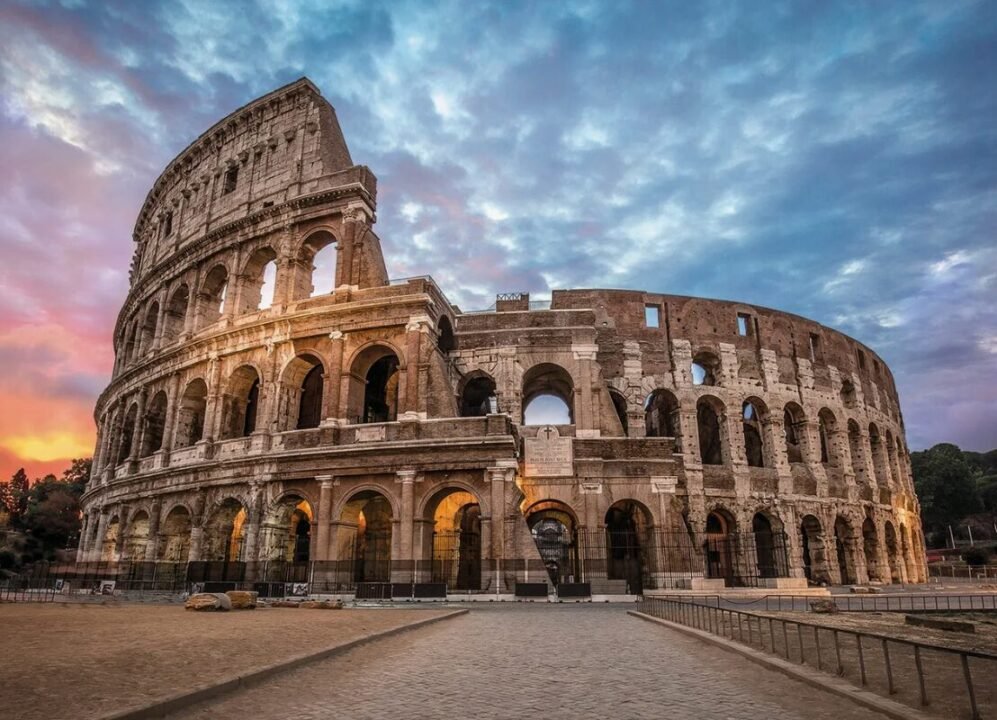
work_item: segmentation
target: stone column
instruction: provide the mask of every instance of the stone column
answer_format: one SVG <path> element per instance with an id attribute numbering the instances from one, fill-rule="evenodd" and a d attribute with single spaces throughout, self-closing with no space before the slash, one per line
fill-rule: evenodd
<path id="1" fill-rule="evenodd" d="M 152 503 L 150 508 L 149 519 L 149 531 L 148 538 L 145 550 L 145 561 L 149 562 L 153 562 L 157 559 L 159 543 L 160 542 L 159 533 L 161 518 L 162 505 L 161 501 L 157 500 Z"/>
<path id="2" fill-rule="evenodd" d="M 188 285 L 188 299 L 179 340 L 183 341 L 189 338 L 196 330 L 200 282 L 200 270 L 198 269 L 195 274 L 192 284 Z"/>
<path id="3" fill-rule="evenodd" d="M 353 275 L 353 257 L 354 243 L 357 235 L 358 223 L 358 211 L 349 207 L 343 213 L 342 237 L 340 238 L 338 259 L 336 271 L 336 287 L 349 287 L 357 284 Z"/>
<path id="4" fill-rule="evenodd" d="M 213 353 L 209 359 L 208 384 L 208 390 L 205 414 L 203 439 L 211 443 L 218 435 L 218 431 L 221 421 L 221 390 L 220 383 L 221 363 L 217 353 Z"/>
<path id="5" fill-rule="evenodd" d="M 322 414 L 325 425 L 334 425 L 347 416 L 345 412 L 341 411 L 340 404 L 342 381 L 342 370 L 344 347 L 344 337 L 341 331 L 336 330 L 329 333 L 330 342 L 328 379 L 324 387 L 323 407 Z"/>
<path id="6" fill-rule="evenodd" d="M 392 575 L 399 582 L 409 582 L 413 580 L 414 572 L 413 543 L 414 519 L 414 484 L 416 480 L 416 470 L 401 470 L 396 473 L 396 482 L 401 483 L 401 500 L 399 530 L 400 534 L 398 548 L 399 553 L 397 558 L 398 562 L 393 562 Z"/>
<path id="7" fill-rule="evenodd" d="M 123 502 L 119 507 L 118 512 L 119 526 L 117 548 L 117 559 L 120 561 L 127 559 L 127 553 L 126 538 L 130 530 L 129 521 L 129 509 Z"/>
<path id="8" fill-rule="evenodd" d="M 430 323 L 429 317 L 424 316 L 416 316 L 411 318 L 406 326 L 406 362 L 404 411 L 400 414 L 399 419 L 412 420 L 419 419 L 418 405 L 419 399 L 419 368 L 421 351 L 422 335 Z"/>
<path id="9" fill-rule="evenodd" d="M 601 434 L 599 424 L 600 418 L 593 418 L 593 389 L 592 384 L 593 370 L 592 366 L 595 360 L 598 347 L 593 344 L 576 344 L 572 343 L 572 353 L 578 369 L 578 377 L 574 378 L 575 386 L 572 413 L 573 421 L 576 426 L 576 436 L 581 437 L 597 437 Z"/>
<path id="10" fill-rule="evenodd" d="M 320 484 L 320 492 L 317 511 L 316 552 L 312 560 L 325 561 L 329 559 L 329 550 L 330 522 L 333 498 L 333 475 L 316 475 L 315 480 Z"/>
<path id="11" fill-rule="evenodd" d="M 167 312 L 168 299 L 164 290 L 160 295 L 159 302 L 159 311 L 157 316 L 156 327 L 153 340 L 153 349 L 157 350 L 161 347 Z"/>
<path id="12" fill-rule="evenodd" d="M 84 514 L 83 517 L 80 531 L 76 556 L 76 562 L 78 563 L 82 562 L 85 556 L 87 533 L 89 532 L 90 518 L 90 514 Z"/>
<path id="13" fill-rule="evenodd" d="M 132 430 L 132 445 L 129 460 L 130 467 L 129 471 L 134 473 L 138 461 L 141 455 L 141 451 L 145 433 L 145 417 L 147 394 L 146 389 L 142 388 L 138 393 L 137 398 L 137 409 L 134 426 Z"/>
<path id="14" fill-rule="evenodd" d="M 163 452 L 163 467 L 168 466 L 170 453 L 173 449 L 175 428 L 180 405 L 179 388 L 180 377 L 178 373 L 174 373 L 169 380 L 167 408 L 164 422 L 163 439 L 161 448 Z"/>
<path id="15" fill-rule="evenodd" d="M 106 509 L 102 507 L 100 513 L 97 525 L 95 541 L 91 553 L 91 561 L 95 562 L 99 562 L 102 557 L 103 545 L 108 523 L 110 518 L 109 513 Z"/>

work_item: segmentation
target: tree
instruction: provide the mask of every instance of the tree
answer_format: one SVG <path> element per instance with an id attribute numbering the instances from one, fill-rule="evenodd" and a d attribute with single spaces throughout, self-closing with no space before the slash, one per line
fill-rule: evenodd
<path id="1" fill-rule="evenodd" d="M 934 446 L 928 450 L 910 454 L 916 491 L 920 499 L 924 524 L 935 529 L 940 529 L 980 510 L 982 505 L 972 469 L 959 447 L 953 444 L 943 443 Z"/>
<path id="2" fill-rule="evenodd" d="M 92 458 L 72 459 L 71 467 L 64 471 L 62 475 L 62 482 L 73 485 L 78 487 L 80 494 L 85 491 L 85 487 L 89 481 L 92 470 Z"/>
<path id="3" fill-rule="evenodd" d="M 28 507 L 29 481 L 23 467 L 12 475 L 11 481 L 0 483 L 0 501 L 8 517 L 8 522 L 11 527 L 17 530 L 23 529 L 23 521 Z"/>
<path id="4" fill-rule="evenodd" d="M 73 546 L 78 542 L 81 523 L 79 501 L 82 494 L 82 485 L 59 480 L 51 474 L 33 484 L 31 488 L 24 524 L 25 533 L 29 536 L 35 554 L 41 557 L 50 557 L 55 550 Z"/>

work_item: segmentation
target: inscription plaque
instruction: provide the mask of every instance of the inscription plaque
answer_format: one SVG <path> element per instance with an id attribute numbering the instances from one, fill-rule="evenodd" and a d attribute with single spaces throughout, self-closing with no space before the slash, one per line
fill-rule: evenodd
<path id="1" fill-rule="evenodd" d="M 572 476 L 574 474 L 572 438 L 561 438 L 556 427 L 552 425 L 545 425 L 539 429 L 536 437 L 524 439 L 525 468 L 524 473 L 526 477 Z"/>

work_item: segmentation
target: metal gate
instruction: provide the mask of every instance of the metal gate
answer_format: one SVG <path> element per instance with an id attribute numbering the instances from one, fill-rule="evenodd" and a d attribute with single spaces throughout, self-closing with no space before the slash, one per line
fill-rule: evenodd
<path id="1" fill-rule="evenodd" d="M 432 573 L 432 583 L 445 583 L 448 589 L 465 590 L 481 590 L 481 539 L 479 533 L 465 530 L 433 532 Z"/>
<path id="2" fill-rule="evenodd" d="M 391 579 L 391 533 L 358 532 L 355 536 L 352 551 L 352 571 L 353 579 L 357 584 L 364 583 L 388 583 Z"/>
<path id="3" fill-rule="evenodd" d="M 643 533 L 633 530 L 607 530 L 605 537 L 607 557 L 607 578 L 627 581 L 627 593 L 637 595 L 642 593 L 645 585 L 650 585 L 648 573 L 647 550 L 648 543 L 641 542 Z"/>
<path id="4" fill-rule="evenodd" d="M 565 583 L 575 583 L 582 582 L 582 576 L 577 533 L 555 518 L 544 518 L 532 527 L 532 534 L 537 548 L 551 581 L 555 586 Z"/>

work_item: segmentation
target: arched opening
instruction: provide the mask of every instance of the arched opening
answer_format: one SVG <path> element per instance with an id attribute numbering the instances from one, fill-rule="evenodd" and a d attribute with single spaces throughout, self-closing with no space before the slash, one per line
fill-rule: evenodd
<path id="1" fill-rule="evenodd" d="M 190 446 L 203 439 L 207 394 L 207 387 L 203 379 L 195 379 L 188 384 L 181 398 L 176 424 L 175 442 L 174 447 L 181 448 Z"/>
<path id="2" fill-rule="evenodd" d="M 647 437 L 672 437 L 678 439 L 680 435 L 680 407 L 677 399 L 674 394 L 666 390 L 659 389 L 652 392 L 645 400 L 645 433 Z"/>
<path id="3" fill-rule="evenodd" d="M 247 514 L 245 509 L 239 501 L 229 497 L 220 504 L 213 512 L 204 526 L 203 547 L 202 552 L 204 560 L 213 561 L 235 562 L 242 560 L 243 540 L 243 532 Z"/>
<path id="4" fill-rule="evenodd" d="M 842 516 L 838 516 L 835 521 L 834 528 L 836 552 L 840 576 L 842 584 L 854 584 L 857 580 L 855 565 L 855 560 L 853 556 L 854 546 L 854 541 L 852 527 L 848 520 Z"/>
<path id="5" fill-rule="evenodd" d="M 759 512 L 752 517 L 752 531 L 754 539 L 756 567 L 758 577 L 765 578 L 772 578 L 785 576 L 785 546 L 782 540 L 784 534 L 775 530 L 769 517 L 763 513 Z"/>
<path id="6" fill-rule="evenodd" d="M 427 506 L 426 518 L 428 527 L 432 527 L 431 556 L 431 582 L 446 584 L 447 590 L 479 590 L 481 586 L 481 509 L 478 499 L 474 494 L 462 489 L 449 488 L 440 491 Z"/>
<path id="7" fill-rule="evenodd" d="M 691 373 L 693 385 L 714 386 L 719 384 L 718 381 L 721 365 L 719 357 L 711 352 L 705 351 L 701 351 L 694 356 L 691 368 Z"/>
<path id="8" fill-rule="evenodd" d="M 145 560 L 146 550 L 148 545 L 150 528 L 150 521 L 148 513 L 144 511 L 137 511 L 128 524 L 122 559 L 126 559 L 135 562 L 141 562 Z"/>
<path id="9" fill-rule="evenodd" d="M 822 464 L 836 466 L 837 464 L 832 445 L 831 439 L 836 428 L 837 422 L 833 413 L 828 408 L 822 408 L 818 414 L 818 431 L 820 442 L 820 456 Z"/>
<path id="10" fill-rule="evenodd" d="M 289 494 L 280 498 L 267 513 L 262 530 L 262 544 L 260 557 L 265 560 L 292 563 L 307 563 L 311 559 L 313 512 L 310 504 L 299 495 Z"/>
<path id="11" fill-rule="evenodd" d="M 119 550 L 118 546 L 120 537 L 120 522 L 118 516 L 114 515 L 109 521 L 106 527 L 105 533 L 102 539 L 100 560 L 103 562 L 116 562 L 119 558 Z"/>
<path id="12" fill-rule="evenodd" d="M 899 527 L 899 531 L 902 551 L 901 560 L 904 564 L 906 571 L 907 583 L 913 583 L 918 582 L 917 564 L 914 558 L 911 537 L 907 528 L 902 522 Z"/>
<path id="13" fill-rule="evenodd" d="M 256 428 L 259 399 L 260 378 L 254 367 L 247 365 L 243 365 L 236 369 L 229 378 L 222 400 L 223 417 L 221 435 L 223 439 L 249 436 Z"/>
<path id="14" fill-rule="evenodd" d="M 138 350 L 137 336 L 138 332 L 138 322 L 135 321 L 126 329 L 123 341 L 122 349 L 122 356 L 124 363 L 129 363 L 134 359 L 137 354 Z"/>
<path id="15" fill-rule="evenodd" d="M 744 438 L 744 446 L 747 463 L 749 467 L 764 467 L 764 446 L 762 430 L 761 405 L 759 401 L 747 400 L 742 407 L 742 427 Z"/>
<path id="16" fill-rule="evenodd" d="M 868 575 L 870 581 L 876 581 L 881 582 L 885 580 L 883 569 L 880 567 L 879 552 L 879 544 L 878 535 L 875 524 L 872 519 L 867 517 L 863 523 L 862 529 L 864 557 Z"/>
<path id="17" fill-rule="evenodd" d="M 160 526 L 157 553 L 157 560 L 168 562 L 186 563 L 189 557 L 190 539 L 192 525 L 189 511 L 183 505 L 172 508 Z"/>
<path id="18" fill-rule="evenodd" d="M 353 495 L 345 505 L 341 517 L 341 527 L 353 530 L 351 555 L 353 559 L 353 580 L 358 583 L 373 582 L 391 582 L 392 508 L 386 497 L 377 491 L 365 490 Z"/>
<path id="19" fill-rule="evenodd" d="M 803 434 L 805 430 L 805 416 L 801 407 L 795 403 L 788 403 L 784 410 L 784 430 L 787 459 L 789 463 L 804 463 L 804 451 Z"/>
<path id="20" fill-rule="evenodd" d="M 271 247 L 264 247 L 256 250 L 245 264 L 242 275 L 241 300 L 240 314 L 269 308 L 273 302 L 277 271 L 276 261 L 277 255 Z"/>
<path id="21" fill-rule="evenodd" d="M 327 231 L 322 230 L 313 233 L 304 241 L 298 254 L 298 271 L 293 296 L 295 300 L 334 293 L 337 281 L 338 244 L 335 237 Z"/>
<path id="22" fill-rule="evenodd" d="M 131 454 L 137 427 L 137 404 L 133 403 L 129 408 L 125 416 L 121 429 L 121 437 L 118 449 L 118 454 L 115 460 L 116 464 L 120 464 L 128 460 Z"/>
<path id="23" fill-rule="evenodd" d="M 711 512 L 707 515 L 706 524 L 704 555 L 706 560 L 706 573 L 708 578 L 722 578 L 727 586 L 739 585 L 735 565 L 737 552 L 736 533 L 736 522 L 732 515 L 725 510 L 719 509 Z"/>
<path id="24" fill-rule="evenodd" d="M 720 465 L 724 463 L 723 442 L 721 427 L 721 418 L 723 411 L 723 404 L 718 399 L 703 397 L 697 403 L 697 422 L 701 462 L 705 465 Z"/>
<path id="25" fill-rule="evenodd" d="M 444 354 L 448 354 L 457 348 L 457 342 L 450 319 L 446 315 L 442 315 L 439 320 L 438 327 L 438 338 L 437 342 L 439 350 Z"/>
<path id="26" fill-rule="evenodd" d="M 198 295 L 198 329 L 206 327 L 218 321 L 222 314 L 227 295 L 228 275 L 227 269 L 222 265 L 216 265 L 207 274 Z"/>
<path id="27" fill-rule="evenodd" d="M 894 483 L 898 488 L 903 488 L 903 484 L 901 480 L 900 469 L 897 454 L 897 447 L 892 433 L 888 428 L 885 433 L 885 448 L 886 460 L 891 472 L 891 476 Z"/>
<path id="28" fill-rule="evenodd" d="M 607 556 L 607 577 L 611 580 L 626 580 L 628 594 L 642 594 L 645 584 L 650 585 L 650 570 L 648 558 L 652 522 L 650 512 L 639 502 L 632 500 L 621 500 L 613 504 L 606 513 L 605 519 L 608 551 Z"/>
<path id="29" fill-rule="evenodd" d="M 558 501 L 544 501 L 533 504 L 526 512 L 527 524 L 551 583 L 556 585 L 583 581 L 576 517 L 568 506 Z"/>
<path id="30" fill-rule="evenodd" d="M 373 345 L 366 348 L 356 356 L 351 365 L 348 399 L 348 415 L 354 423 L 394 422 L 398 414 L 399 388 L 402 367 L 398 356 L 392 349 L 384 345 Z"/>
<path id="31" fill-rule="evenodd" d="M 885 448 L 877 427 L 874 423 L 871 423 L 868 430 L 869 434 L 869 441 L 873 464 L 873 469 L 877 484 L 881 488 L 889 488 L 889 481 L 885 458 Z"/>
<path id="32" fill-rule="evenodd" d="M 153 349 L 159 317 L 160 306 L 158 301 L 154 301 L 147 310 L 141 329 L 140 353 L 145 354 Z"/>
<path id="33" fill-rule="evenodd" d="M 800 526 L 803 563 L 805 576 L 810 583 L 827 585 L 831 583 L 827 560 L 822 527 L 819 520 L 814 515 L 806 515 L 803 519 Z"/>
<path id="34" fill-rule="evenodd" d="M 177 341 L 183 331 L 189 303 L 189 288 L 185 283 L 174 290 L 166 307 L 162 337 L 163 344 L 169 344 Z"/>
<path id="35" fill-rule="evenodd" d="M 891 583 L 898 584 L 903 582 L 903 576 L 900 568 L 899 551 L 899 546 L 895 529 L 892 523 L 887 520 L 885 527 L 886 551 L 890 574 Z"/>
<path id="36" fill-rule="evenodd" d="M 574 395 L 572 377 L 563 367 L 549 363 L 541 363 L 530 368 L 523 376 L 522 395 L 524 425 L 543 425 L 548 424 L 565 425 L 574 423 L 573 400 Z"/>
<path id="37" fill-rule="evenodd" d="M 147 408 L 144 423 L 144 428 L 141 452 L 141 457 L 146 457 L 162 449 L 167 411 L 167 394 L 161 390 L 154 395 Z"/>
<path id="38" fill-rule="evenodd" d="M 857 406 L 856 390 L 852 380 L 844 379 L 842 383 L 840 394 L 841 401 L 844 406 L 849 409 L 853 409 Z"/>
<path id="39" fill-rule="evenodd" d="M 460 417 L 481 417 L 498 412 L 495 381 L 489 376 L 482 374 L 471 378 L 464 383 L 460 398 Z"/>
<path id="40" fill-rule="evenodd" d="M 623 437 L 629 435 L 628 425 L 627 404 L 626 400 L 622 394 L 615 390 L 609 389 L 609 395 L 611 400 L 617 417 L 621 425 Z"/>
<path id="41" fill-rule="evenodd" d="M 281 406 L 278 412 L 278 427 L 284 430 L 316 428 L 321 424 L 324 387 L 324 366 L 316 356 L 309 354 L 302 354 L 290 361 L 283 371 L 281 382 L 282 393 Z"/>
<path id="42" fill-rule="evenodd" d="M 849 455 L 852 467 L 856 480 L 859 485 L 869 485 L 866 464 L 863 457 L 861 433 L 858 424 L 853 420 L 849 420 L 847 424 L 849 449 Z"/>

